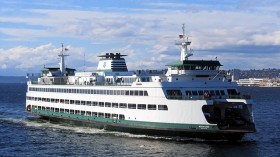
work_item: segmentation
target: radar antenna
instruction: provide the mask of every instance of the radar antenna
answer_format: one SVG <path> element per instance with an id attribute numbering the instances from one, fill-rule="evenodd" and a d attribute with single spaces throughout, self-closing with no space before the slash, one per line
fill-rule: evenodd
<path id="1" fill-rule="evenodd" d="M 175 45 L 179 45 L 181 50 L 181 57 L 180 59 L 181 61 L 188 60 L 188 57 L 192 56 L 193 54 L 191 49 L 188 50 L 188 45 L 192 44 L 191 43 L 191 40 L 190 42 L 188 37 L 186 37 L 185 32 L 185 24 L 182 25 L 182 32 L 184 33 L 179 35 L 179 40 L 175 42 Z"/>
<path id="2" fill-rule="evenodd" d="M 69 50 L 66 48 L 65 49 L 63 43 L 61 43 L 62 47 L 62 49 L 59 55 L 58 55 L 60 59 L 59 66 L 60 64 L 60 68 L 61 74 L 63 77 L 65 73 L 66 74 L 65 59 L 66 56 L 68 56 L 70 55 L 66 55 L 64 52 Z"/>

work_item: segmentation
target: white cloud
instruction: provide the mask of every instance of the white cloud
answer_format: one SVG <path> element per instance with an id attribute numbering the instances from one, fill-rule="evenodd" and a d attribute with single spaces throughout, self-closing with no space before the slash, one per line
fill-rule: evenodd
<path id="1" fill-rule="evenodd" d="M 194 13 L 181 10 L 145 9 L 149 13 L 143 13 L 143 11 L 133 12 L 127 12 L 123 13 L 115 11 L 110 12 L 98 11 L 64 10 L 32 9 L 27 11 L 35 14 L 42 15 L 37 17 L 1 17 L 0 21 L 5 22 L 24 23 L 30 25 L 45 27 L 44 29 L 24 28 L 0 28 L 1 32 L 15 38 L 12 39 L 27 40 L 36 39 L 42 37 L 58 37 L 65 36 L 88 39 L 94 42 L 114 42 L 116 41 L 121 42 L 140 43 L 150 45 L 163 41 L 162 38 L 167 35 L 175 37 L 180 31 L 181 24 L 186 22 L 187 32 L 191 32 L 191 36 L 198 39 L 198 43 L 201 43 L 198 48 L 206 48 L 224 45 L 240 41 L 239 43 L 245 44 L 249 43 L 242 41 L 250 40 L 254 33 L 260 34 L 267 30 L 262 29 L 263 24 L 268 23 L 272 23 L 272 21 L 276 21 L 277 17 L 265 14 L 260 14 L 245 12 L 215 10 L 210 12 L 207 10 Z M 155 4 L 162 5 L 160 2 Z M 163 43 L 166 43 L 167 38 Z"/>
<path id="2" fill-rule="evenodd" d="M 1 42 L 10 42 L 12 43 L 17 41 L 23 45 L 42 40 L 59 41 L 69 40 L 74 47 L 71 47 L 71 56 L 67 60 L 72 63 L 79 62 L 76 67 L 82 67 L 84 59 L 84 54 L 87 50 L 85 62 L 89 64 L 87 70 L 94 69 L 92 64 L 97 64 L 98 60 L 97 55 L 109 52 L 128 54 L 127 60 L 130 69 L 134 69 L 138 66 L 143 67 L 163 67 L 166 62 L 179 59 L 180 52 L 174 44 L 178 34 L 181 34 L 181 24 L 186 23 L 186 32 L 190 37 L 195 54 L 194 58 L 202 57 L 213 58 L 221 56 L 227 62 L 231 62 L 230 58 L 226 58 L 227 53 L 220 51 L 211 51 L 211 54 L 204 54 L 204 56 L 200 56 L 200 50 L 217 50 L 234 45 L 241 46 L 253 46 L 280 45 L 280 23 L 278 15 L 279 9 L 276 2 L 264 2 L 257 0 L 261 5 L 256 3 L 242 2 L 224 2 L 218 5 L 198 3 L 191 3 L 153 2 L 145 1 L 140 4 L 149 8 L 113 8 L 103 10 L 97 6 L 86 11 L 81 8 L 67 6 L 67 9 L 62 10 L 56 9 L 5 9 L 1 15 L 0 20 L 1 23 L 13 24 L 17 27 L 0 27 Z M 19 69 L 33 68 L 39 66 L 52 63 L 56 65 L 58 48 L 51 44 L 46 44 L 41 46 L 12 46 L 13 48 L 0 49 L 0 65 L 6 64 L 8 68 L 15 67 Z M 242 54 L 244 61 L 252 66 L 258 66 L 251 62 L 251 57 L 258 57 L 259 51 L 252 50 Z M 18 14 L 11 16 L 6 15 L 5 12 L 11 13 L 16 11 L 19 12 L 29 13 L 30 15 L 21 16 Z M 75 42 L 78 45 L 85 45 L 86 49 L 75 47 Z M 94 52 L 91 51 L 92 43 L 100 43 L 93 46 Z M 270 63 L 275 65 L 273 61 L 269 60 Z M 95 47 L 102 47 L 102 50 Z M 48 6 L 47 2 L 44 6 Z"/>
<path id="3" fill-rule="evenodd" d="M 2 49 L 0 52 L 0 66 L 2 63 L 2 70 L 4 66 L 5 68 L 9 67 L 14 67 L 17 69 L 26 69 L 33 68 L 38 70 L 39 71 L 44 65 L 49 66 L 57 66 L 58 60 L 58 56 L 57 56 L 61 50 L 61 48 L 56 48 L 53 44 L 49 43 L 49 44 L 42 45 L 35 48 L 32 48 L 24 46 L 19 46 L 5 50 Z M 70 52 L 76 60 L 81 58 L 81 53 L 83 53 L 83 49 L 81 48 L 72 48 L 71 46 L 67 46 L 70 50 Z"/>
<path id="4" fill-rule="evenodd" d="M 7 69 L 7 65 L 6 64 L 2 64 L 1 67 L 1 69 Z"/>

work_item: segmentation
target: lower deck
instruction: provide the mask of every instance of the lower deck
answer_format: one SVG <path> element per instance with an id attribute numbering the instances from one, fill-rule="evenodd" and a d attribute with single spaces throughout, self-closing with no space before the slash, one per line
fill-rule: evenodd
<path id="1" fill-rule="evenodd" d="M 94 117 L 82 116 L 68 115 L 49 113 L 38 111 L 32 111 L 32 113 L 39 115 L 42 119 L 49 120 L 56 122 L 71 124 L 71 125 L 78 126 L 91 127 L 100 129 L 104 129 L 110 131 L 117 131 L 143 135 L 162 136 L 167 136 L 169 137 L 174 136 L 179 137 L 200 138 L 210 140 L 225 140 L 236 141 L 241 140 L 246 132 L 241 132 L 233 131 L 227 130 L 229 131 L 220 131 L 217 126 L 209 126 L 178 124 L 162 124 L 158 123 L 158 124 L 147 122 L 136 122 L 126 120 L 114 119 L 109 119 L 97 117 L 93 118 Z M 165 127 L 168 126 L 168 128 Z"/>
<path id="2" fill-rule="evenodd" d="M 138 121 L 130 119 L 129 119 L 122 114 L 106 113 L 91 114 L 91 115 L 87 114 L 83 114 L 75 112 L 60 112 L 60 110 L 56 110 L 52 111 L 48 110 L 36 109 L 33 106 L 31 109 L 27 109 L 30 113 L 39 115 L 45 117 L 52 117 L 70 119 L 85 121 L 92 122 L 97 122 L 101 123 L 105 126 L 108 124 L 125 125 L 130 127 L 151 128 L 155 129 L 172 130 L 177 130 L 183 129 L 196 130 L 207 131 L 205 130 L 212 131 L 217 131 L 220 129 L 214 124 L 207 125 L 203 124 L 193 124 L 171 123 L 154 122 L 142 121 Z"/>

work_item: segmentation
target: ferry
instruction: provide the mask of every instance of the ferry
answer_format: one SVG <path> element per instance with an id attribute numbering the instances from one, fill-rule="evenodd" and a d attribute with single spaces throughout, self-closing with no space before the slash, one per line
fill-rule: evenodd
<path id="1" fill-rule="evenodd" d="M 187 137 L 209 139 L 241 140 L 246 133 L 253 133 L 256 131 L 254 122 L 252 106 L 253 102 L 249 95 L 243 95 L 238 91 L 237 84 L 228 79 L 225 72 L 219 68 L 223 65 L 217 59 L 213 60 L 191 60 L 189 59 L 193 54 L 190 48 L 191 42 L 184 32 L 183 26 L 183 34 L 179 35 L 179 39 L 174 43 L 180 47 L 181 53 L 180 58 L 176 61 L 166 64 L 167 68 L 163 70 L 141 70 L 129 71 L 124 58 L 126 55 L 119 53 L 108 53 L 98 56 L 100 58 L 96 72 L 78 72 L 74 69 L 66 67 L 65 62 L 65 57 L 69 56 L 62 44 L 62 49 L 59 55 L 59 67 L 43 67 L 41 76 L 35 81 L 28 80 L 26 97 L 26 111 L 31 114 L 37 115 L 44 119 L 66 122 L 71 124 L 97 128 L 114 131 L 127 132 L 134 134 L 165 136 Z"/>

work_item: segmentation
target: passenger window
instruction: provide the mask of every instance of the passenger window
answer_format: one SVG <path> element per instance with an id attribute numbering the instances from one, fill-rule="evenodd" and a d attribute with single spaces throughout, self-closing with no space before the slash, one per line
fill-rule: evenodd
<path id="1" fill-rule="evenodd" d="M 146 91 L 144 91 L 144 96 L 148 96 L 148 92 Z"/>
<path id="2" fill-rule="evenodd" d="M 137 109 L 146 110 L 146 104 L 138 104 L 137 107 Z"/>
<path id="3" fill-rule="evenodd" d="M 104 113 L 99 112 L 98 115 L 98 117 L 102 117 L 103 118 L 104 117 Z"/>
<path id="4" fill-rule="evenodd" d="M 128 104 L 128 108 L 131 109 L 136 109 L 136 104 Z"/>
<path id="5" fill-rule="evenodd" d="M 156 110 L 156 105 L 154 104 L 148 104 L 148 110 Z"/>
<path id="6" fill-rule="evenodd" d="M 118 103 L 112 103 L 112 107 L 114 108 L 118 108 Z"/>
<path id="7" fill-rule="evenodd" d="M 158 110 L 168 110 L 168 109 L 167 105 L 158 105 Z"/>
<path id="8" fill-rule="evenodd" d="M 110 102 L 106 102 L 105 105 L 105 107 L 111 107 L 111 103 Z"/>
<path id="9" fill-rule="evenodd" d="M 87 106 L 91 106 L 91 101 L 87 101 L 86 104 Z"/>
<path id="10" fill-rule="evenodd" d="M 98 102 L 94 102 L 96 101 L 92 102 L 92 106 L 97 106 Z"/>
<path id="11" fill-rule="evenodd" d="M 127 108 L 127 104 L 125 103 L 120 103 L 119 106 L 119 108 Z"/>
<path id="12" fill-rule="evenodd" d="M 104 107 L 104 102 L 99 102 L 99 107 Z"/>
<path id="13" fill-rule="evenodd" d="M 111 118 L 111 114 L 109 113 L 105 113 L 105 118 Z"/>
<path id="14" fill-rule="evenodd" d="M 86 114 L 87 116 L 91 116 L 91 112 L 89 111 L 87 111 Z"/>
<path id="15" fill-rule="evenodd" d="M 119 117 L 120 120 L 124 120 L 125 118 L 126 117 L 122 114 L 120 114 Z"/>
<path id="16" fill-rule="evenodd" d="M 143 96 L 143 91 L 139 91 L 139 96 Z"/>
<path id="17" fill-rule="evenodd" d="M 94 117 L 97 117 L 97 112 L 92 112 L 92 116 Z"/>

